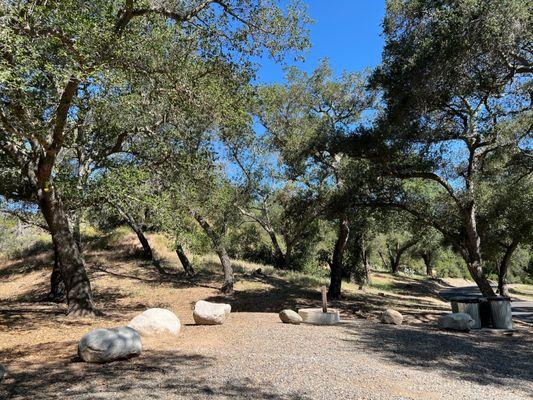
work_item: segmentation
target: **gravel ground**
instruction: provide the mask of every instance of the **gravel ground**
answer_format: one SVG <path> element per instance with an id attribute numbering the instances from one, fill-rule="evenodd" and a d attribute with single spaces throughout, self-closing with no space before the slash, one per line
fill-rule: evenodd
<path id="1" fill-rule="evenodd" d="M 233 313 L 226 325 L 208 327 L 185 325 L 178 341 L 144 340 L 145 350 L 141 356 L 130 360 L 101 365 L 83 364 L 72 357 L 44 365 L 40 363 L 7 363 L 8 375 L 0 391 L 0 396 L 9 399 L 225 399 L 398 399 L 507 399 L 528 399 L 533 397 L 533 335 L 529 332 L 519 332 L 511 336 L 486 332 L 465 334 L 441 332 L 428 327 L 400 326 L 387 326 L 364 320 L 357 320 L 330 327 L 284 325 L 279 322 L 277 315 L 268 313 Z M 75 342 L 69 342 L 69 354 L 75 355 Z"/>

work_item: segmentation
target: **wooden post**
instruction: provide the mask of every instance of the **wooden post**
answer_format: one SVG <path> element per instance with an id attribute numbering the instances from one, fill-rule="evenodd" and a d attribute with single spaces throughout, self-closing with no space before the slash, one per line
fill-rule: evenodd
<path id="1" fill-rule="evenodd" d="M 326 286 L 322 286 L 321 288 L 322 298 L 322 307 L 323 313 L 327 313 L 327 290 Z"/>

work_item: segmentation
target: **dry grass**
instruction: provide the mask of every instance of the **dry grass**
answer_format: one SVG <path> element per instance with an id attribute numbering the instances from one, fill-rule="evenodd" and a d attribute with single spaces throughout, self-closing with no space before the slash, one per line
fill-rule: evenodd
<path id="1" fill-rule="evenodd" d="M 135 315 L 146 308 L 163 307 L 174 311 L 185 324 L 192 323 L 191 306 L 199 299 L 223 300 L 231 302 L 236 312 L 277 312 L 285 307 L 319 306 L 319 287 L 327 282 L 321 279 L 293 272 L 275 272 L 267 266 L 239 261 L 235 262 L 236 280 L 235 295 L 223 296 L 217 291 L 221 281 L 220 267 L 215 256 L 195 257 L 196 266 L 199 270 L 198 276 L 192 283 L 182 274 L 176 256 L 165 247 L 165 239 L 157 235 L 150 236 L 150 241 L 155 244 L 156 252 L 168 274 L 162 276 L 150 263 L 137 258 L 138 249 L 135 237 L 124 232 L 116 232 L 105 240 L 94 238 L 85 256 L 97 306 L 105 312 L 105 316 L 91 319 L 65 317 L 65 305 L 41 301 L 48 291 L 48 281 L 52 263 L 52 252 L 48 251 L 29 255 L 23 259 L 5 260 L 0 267 L 1 286 L 0 299 L 0 354 L 4 360 L 16 358 L 20 361 L 34 361 L 38 359 L 68 360 L 74 353 L 75 343 L 83 333 L 97 327 L 108 327 L 125 324 Z M 363 291 L 348 283 L 345 288 L 345 298 L 341 301 L 332 302 L 332 306 L 340 309 L 345 317 L 357 317 L 374 318 L 385 307 L 395 307 L 406 315 L 406 322 L 414 324 L 434 319 L 437 314 L 447 310 L 447 305 L 432 296 L 432 289 L 428 284 L 409 279 L 377 274 L 374 279 L 378 285 L 386 283 L 392 290 L 370 288 Z M 254 273 L 260 268 L 262 273 Z"/>

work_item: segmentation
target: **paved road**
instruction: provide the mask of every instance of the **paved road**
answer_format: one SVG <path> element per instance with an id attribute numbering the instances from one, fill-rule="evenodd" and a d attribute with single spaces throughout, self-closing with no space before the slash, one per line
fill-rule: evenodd
<path id="1" fill-rule="evenodd" d="M 533 325 L 533 301 L 526 301 L 512 297 L 511 296 L 512 301 L 511 305 L 513 318 Z M 466 286 L 464 287 L 458 287 L 446 288 L 439 293 L 444 300 L 449 301 L 453 297 L 482 297 L 477 286 Z"/>

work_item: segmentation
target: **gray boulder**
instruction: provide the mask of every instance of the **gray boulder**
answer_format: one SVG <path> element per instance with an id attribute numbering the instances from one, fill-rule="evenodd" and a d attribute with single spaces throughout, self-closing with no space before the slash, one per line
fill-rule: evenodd
<path id="1" fill-rule="evenodd" d="M 139 333 L 130 327 L 120 327 L 109 329 L 96 329 L 84 335 L 78 343 L 78 354 L 83 361 L 93 363 L 103 363 L 131 357 L 140 354 L 142 350 L 142 345 Z"/>
<path id="2" fill-rule="evenodd" d="M 399 312 L 393 309 L 385 309 L 380 316 L 380 321 L 385 324 L 390 324 L 401 325 L 403 321 L 403 315 Z"/>
<path id="3" fill-rule="evenodd" d="M 461 331 L 470 331 L 474 327 L 475 323 L 473 319 L 469 314 L 463 313 L 451 313 L 441 316 L 438 320 L 438 327 L 441 329 Z"/>
<path id="4" fill-rule="evenodd" d="M 218 325 L 223 324 L 227 317 L 231 311 L 231 305 L 222 303 L 213 303 L 202 300 L 196 302 L 193 313 L 193 317 L 196 324 L 203 325 Z"/>
<path id="5" fill-rule="evenodd" d="M 297 313 L 294 311 L 289 309 L 285 309 L 280 312 L 279 315 L 280 318 L 283 323 L 293 324 L 298 325 L 303 321 L 302 317 Z"/>
<path id="6" fill-rule="evenodd" d="M 172 311 L 165 309 L 157 308 L 153 308 L 147 310 L 133 318 L 128 325 L 128 327 L 132 328 L 144 336 L 167 335 L 178 336 L 181 328 L 180 320 L 178 318 Z"/>

